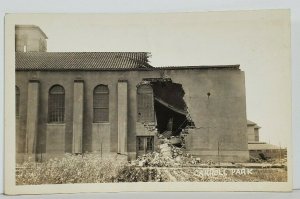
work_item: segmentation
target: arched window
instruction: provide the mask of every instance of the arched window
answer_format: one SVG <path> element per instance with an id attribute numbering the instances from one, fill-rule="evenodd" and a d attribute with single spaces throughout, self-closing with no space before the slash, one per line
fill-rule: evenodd
<path id="1" fill-rule="evenodd" d="M 20 91 L 19 87 L 16 86 L 15 89 L 16 94 L 16 98 L 15 101 L 16 99 L 15 103 L 17 104 L 15 104 L 16 108 L 15 106 L 16 110 L 16 116 L 19 116 L 20 112 Z"/>
<path id="2" fill-rule="evenodd" d="M 149 85 L 140 85 L 137 90 L 137 96 L 138 108 L 137 106 L 138 121 L 143 122 L 153 122 L 154 120 L 154 114 L 153 95 L 153 90 L 151 86 Z"/>
<path id="3" fill-rule="evenodd" d="M 63 123 L 64 121 L 65 103 L 65 92 L 63 87 L 59 85 L 54 85 L 56 86 L 51 87 L 49 91 L 48 108 L 48 122 L 51 123 Z"/>
<path id="4" fill-rule="evenodd" d="M 108 86 L 104 85 L 99 85 L 95 87 L 93 94 L 93 119 L 94 123 L 107 122 L 109 121 L 109 91 Z"/>

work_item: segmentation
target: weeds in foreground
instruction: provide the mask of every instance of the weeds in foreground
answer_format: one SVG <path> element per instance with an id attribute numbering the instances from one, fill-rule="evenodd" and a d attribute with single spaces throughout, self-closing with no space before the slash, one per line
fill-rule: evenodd
<path id="1" fill-rule="evenodd" d="M 32 161 L 27 161 L 20 165 L 17 165 L 16 176 L 16 185 L 57 184 L 80 183 L 105 183 L 140 182 L 220 182 L 283 182 L 287 181 L 287 171 L 283 168 L 269 168 L 255 169 L 251 175 L 201 176 L 201 170 L 204 168 L 194 167 L 179 167 L 175 168 L 157 167 L 141 167 L 130 165 L 126 160 L 115 157 L 105 158 L 101 158 L 101 156 L 96 154 L 87 154 L 83 156 L 67 154 L 64 158 L 55 158 L 41 163 L 37 163 Z"/>
<path id="2" fill-rule="evenodd" d="M 59 159 L 55 158 L 41 163 L 36 163 L 31 161 L 27 161 L 17 167 L 16 174 L 16 185 L 35 184 L 54 184 L 77 183 L 95 183 L 112 182 L 116 181 L 119 172 L 128 162 L 124 160 L 120 160 L 116 158 L 101 158 L 101 156 L 93 154 L 88 154 L 83 156 L 67 154 L 66 153 L 65 157 Z"/>

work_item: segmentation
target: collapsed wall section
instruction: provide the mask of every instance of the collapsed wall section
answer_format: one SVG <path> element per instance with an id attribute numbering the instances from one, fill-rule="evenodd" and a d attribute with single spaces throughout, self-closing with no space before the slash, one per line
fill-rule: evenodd
<path id="1" fill-rule="evenodd" d="M 208 160 L 242 162 L 249 160 L 249 154 L 247 146 L 246 119 L 246 108 L 245 85 L 244 73 L 238 69 L 210 69 L 206 70 L 165 70 L 162 72 L 164 77 L 158 78 L 143 78 L 153 88 L 155 117 L 158 135 L 169 137 L 185 134 L 184 139 L 185 148 L 186 152 L 198 157 Z"/>
<path id="2" fill-rule="evenodd" d="M 181 84 L 177 83 L 173 83 L 170 79 L 166 80 L 162 79 L 158 79 L 157 81 L 151 81 L 151 85 L 153 89 L 154 97 L 154 108 L 156 115 L 158 132 L 162 133 L 170 131 L 172 136 L 177 136 L 189 125 L 193 122 L 188 118 L 188 109 L 185 102 L 183 98 L 185 94 Z"/>
<path id="3" fill-rule="evenodd" d="M 188 113 L 188 109 L 184 100 L 183 97 L 185 94 L 181 84 L 177 83 L 173 83 L 171 79 L 159 78 L 145 78 L 138 87 L 138 106 L 140 111 L 138 111 L 138 120 L 143 119 L 144 123 L 144 127 L 155 125 L 156 132 L 156 136 L 160 138 L 173 139 L 175 145 L 182 147 L 184 143 L 183 139 L 182 134 L 188 127 L 192 127 L 194 124 L 190 117 Z M 143 91 L 140 89 L 144 87 Z M 149 95 L 145 95 L 146 92 Z M 154 118 L 151 115 L 154 114 Z M 144 110 L 146 108 L 149 110 Z M 143 93 L 143 96 L 140 94 Z M 152 121 L 152 117 L 154 120 Z"/>

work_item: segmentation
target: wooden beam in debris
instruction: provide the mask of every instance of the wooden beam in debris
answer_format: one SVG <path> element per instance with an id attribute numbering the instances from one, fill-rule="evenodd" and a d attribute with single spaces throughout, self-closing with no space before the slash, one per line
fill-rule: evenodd
<path id="1" fill-rule="evenodd" d="M 187 111 L 183 110 L 182 110 L 171 105 L 159 98 L 155 97 L 154 98 L 155 100 L 166 107 L 174 111 L 175 112 L 176 112 L 183 115 L 187 115 L 188 113 Z"/>

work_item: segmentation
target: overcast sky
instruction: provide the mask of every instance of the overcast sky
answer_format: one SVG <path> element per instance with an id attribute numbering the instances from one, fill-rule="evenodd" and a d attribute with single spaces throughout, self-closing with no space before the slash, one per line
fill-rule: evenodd
<path id="1" fill-rule="evenodd" d="M 286 147 L 291 131 L 291 109 L 290 66 L 290 44 L 289 15 L 287 11 L 245 11 L 243 12 L 211 12 L 191 14 L 127 15 L 50 15 L 41 15 L 34 17 L 22 17 L 17 23 L 22 24 L 31 24 L 38 25 L 48 35 L 48 51 L 143 51 L 151 52 L 151 65 L 155 66 L 172 65 L 207 65 L 240 64 L 246 78 L 247 118 L 261 126 L 260 133 L 261 140 Z"/>

